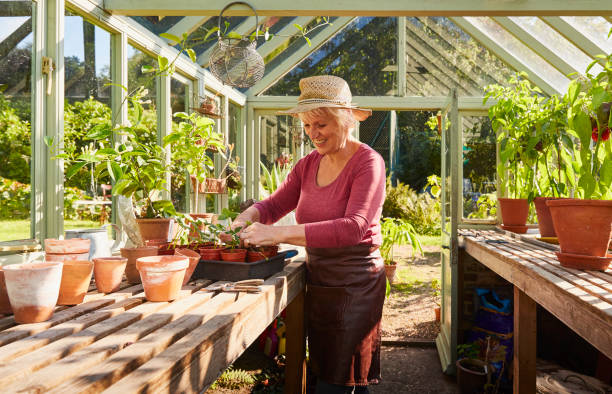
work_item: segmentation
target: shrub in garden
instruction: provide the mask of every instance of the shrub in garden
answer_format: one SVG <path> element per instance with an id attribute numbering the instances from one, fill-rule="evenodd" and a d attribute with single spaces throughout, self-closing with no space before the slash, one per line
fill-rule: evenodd
<path id="1" fill-rule="evenodd" d="M 0 219 L 4 220 L 11 219 L 9 220 L 26 219 L 30 217 L 30 185 L 16 181 L 0 177 L 0 200 L 2 200 L 2 204 L 0 204 Z"/>
<path id="2" fill-rule="evenodd" d="M 13 103 L 0 94 L 0 177 L 11 179 L 19 182 L 26 183 L 30 181 L 31 131 L 29 121 L 23 120 L 18 116 L 17 111 L 13 107 Z"/>
<path id="3" fill-rule="evenodd" d="M 429 192 L 418 193 L 405 184 L 398 182 L 396 187 L 392 186 L 389 178 L 387 178 L 386 187 L 386 197 L 383 206 L 382 216 L 401 219 L 405 220 L 413 226 L 418 234 L 425 235 L 439 235 L 441 231 L 440 224 L 440 204 L 439 200 L 431 196 Z"/>

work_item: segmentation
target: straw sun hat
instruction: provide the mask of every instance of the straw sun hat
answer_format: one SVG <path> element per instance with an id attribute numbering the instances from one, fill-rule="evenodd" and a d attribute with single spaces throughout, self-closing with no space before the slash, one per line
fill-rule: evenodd
<path id="1" fill-rule="evenodd" d="M 351 103 L 352 99 L 352 95 L 349 87 L 346 81 L 339 77 L 328 75 L 316 76 L 300 79 L 299 85 L 301 94 L 298 99 L 298 106 L 285 111 L 280 111 L 279 113 L 295 116 L 299 113 L 307 112 L 314 109 L 323 107 L 342 108 L 351 109 L 355 118 L 361 122 L 371 115 L 372 111 L 369 109 L 362 109 Z"/>

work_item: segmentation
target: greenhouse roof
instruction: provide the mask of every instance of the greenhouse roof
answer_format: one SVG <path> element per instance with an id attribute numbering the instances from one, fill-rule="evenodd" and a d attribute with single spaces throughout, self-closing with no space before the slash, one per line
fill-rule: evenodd
<path id="1" fill-rule="evenodd" d="M 355 61 L 372 61 L 371 54 L 360 59 L 358 55 L 368 48 L 367 31 L 382 32 L 394 25 L 405 30 L 405 36 L 395 40 L 392 46 L 405 46 L 406 62 L 399 61 L 396 54 L 380 64 L 376 70 L 387 81 L 397 72 L 406 73 L 405 81 L 394 83 L 371 83 L 375 88 L 368 92 L 354 92 L 358 95 L 377 96 L 440 96 L 457 87 L 460 96 L 482 96 L 483 87 L 491 83 L 503 83 L 513 71 L 527 71 L 530 80 L 548 94 L 565 93 L 570 80 L 584 71 L 597 55 L 612 52 L 612 40 L 607 39 L 612 23 L 612 3 L 601 1 L 525 1 L 521 2 L 445 1 L 432 3 L 396 1 L 333 4 L 327 1 L 295 2 L 257 1 L 258 25 L 261 31 L 269 30 L 271 39 L 258 38 L 258 51 L 265 60 L 266 68 L 263 79 L 251 88 L 240 90 L 249 97 L 264 95 L 298 95 L 296 80 L 311 73 L 333 73 L 345 77 L 337 66 L 344 59 L 342 41 L 361 39 L 361 44 L 352 43 L 350 50 L 357 55 Z M 216 41 L 216 34 L 210 34 L 205 43 L 201 41 L 219 22 L 219 14 L 227 1 L 208 1 L 204 10 L 201 2 L 186 0 L 168 3 L 156 0 L 137 0 L 129 1 L 105 0 L 102 7 L 112 14 L 128 16 L 154 34 L 169 33 L 174 35 L 189 34 L 200 65 L 205 68 Z M 246 6 L 236 5 L 224 11 L 222 28 L 247 36 L 255 31 L 256 18 Z M 316 27 L 309 35 L 310 45 L 302 39 L 296 25 L 306 29 Z M 320 23 L 324 15 L 330 23 Z M 366 78 L 374 78 L 371 69 Z M 354 33 L 359 30 L 366 30 L 362 35 Z"/>

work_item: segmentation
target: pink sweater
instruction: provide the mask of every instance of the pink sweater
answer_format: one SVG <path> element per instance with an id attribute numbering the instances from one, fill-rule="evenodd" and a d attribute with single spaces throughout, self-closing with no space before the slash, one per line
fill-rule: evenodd
<path id="1" fill-rule="evenodd" d="M 361 244 L 370 245 L 380 245 L 382 241 L 380 230 L 380 217 L 385 196 L 385 166 L 382 157 L 366 144 L 362 144 L 357 151 L 349 160 L 337 178 L 329 185 L 321 187 L 316 184 L 316 176 L 322 156 L 315 150 L 299 161 L 286 179 L 270 197 L 254 205 L 259 211 L 261 223 L 272 224 L 296 208 L 296 219 L 299 224 L 305 224 L 306 243 L 308 247 L 343 247 Z"/>

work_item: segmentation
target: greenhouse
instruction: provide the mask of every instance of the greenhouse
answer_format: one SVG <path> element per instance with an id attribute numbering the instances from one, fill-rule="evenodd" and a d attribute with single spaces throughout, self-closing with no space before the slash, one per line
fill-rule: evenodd
<path id="1" fill-rule="evenodd" d="M 300 393 L 371 392 L 517 393 L 612 392 L 612 3 L 604 0 L 440 1 L 326 2 L 147 0 L 0 0 L 0 392 L 272 392 Z"/>

